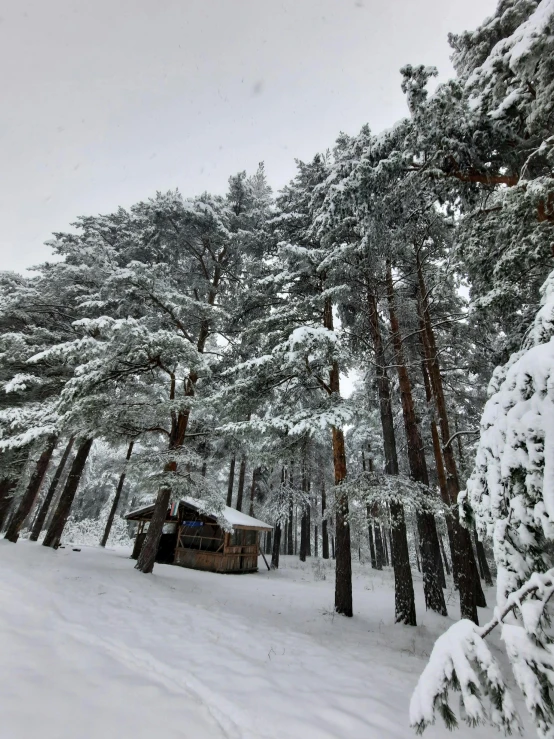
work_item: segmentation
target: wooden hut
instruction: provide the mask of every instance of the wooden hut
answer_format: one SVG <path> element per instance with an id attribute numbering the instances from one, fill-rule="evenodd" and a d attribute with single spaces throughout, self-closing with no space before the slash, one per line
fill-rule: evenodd
<path id="1" fill-rule="evenodd" d="M 229 507 L 224 507 L 222 516 L 211 515 L 202 511 L 201 502 L 187 499 L 171 505 L 168 510 L 156 558 L 156 562 L 221 573 L 239 573 L 256 572 L 258 568 L 258 554 L 262 553 L 260 547 L 260 531 L 271 531 L 273 527 L 241 512 Z M 146 529 L 153 513 L 154 504 L 130 512 L 124 517 L 129 521 L 136 521 L 138 525 L 132 557 L 137 560 L 146 535 Z M 225 530 L 228 526 L 232 531 Z"/>

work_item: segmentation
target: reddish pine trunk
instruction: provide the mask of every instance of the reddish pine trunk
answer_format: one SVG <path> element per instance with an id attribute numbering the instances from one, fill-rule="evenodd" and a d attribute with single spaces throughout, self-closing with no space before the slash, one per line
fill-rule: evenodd
<path id="1" fill-rule="evenodd" d="M 395 576 L 395 621 L 407 625 L 416 625 L 415 599 L 410 564 L 406 527 L 403 508 L 399 503 L 390 505 L 393 543 L 395 555 L 393 564 Z M 389 380 L 385 368 L 385 355 L 380 330 L 376 298 L 368 291 L 368 308 L 370 327 L 373 341 L 375 357 L 385 460 L 385 473 L 392 475 L 398 475 L 398 465 Z M 382 568 L 384 550 L 380 531 L 375 527 L 376 559 L 377 570 Z"/>
<path id="2" fill-rule="evenodd" d="M 111 530 L 121 495 L 126 477 L 126 466 L 132 454 L 134 443 L 133 439 L 129 444 L 126 456 L 124 470 L 120 476 L 112 504 L 101 541 L 100 546 L 105 547 L 107 543 Z"/>
<path id="3" fill-rule="evenodd" d="M 416 253 L 420 307 L 424 330 L 422 336 L 432 392 L 434 396 L 442 442 L 442 450 L 446 474 L 446 488 L 450 505 L 452 509 L 456 506 L 458 495 L 460 490 L 456 463 L 450 442 L 450 432 L 448 416 L 434 334 L 429 313 L 427 295 L 422 266 L 418 255 Z M 460 596 L 461 617 L 469 619 L 478 624 L 477 606 L 485 602 L 478 574 L 469 531 L 462 526 L 457 516 L 452 515 L 452 524 L 454 553 L 457 564 L 455 568 Z"/>
<path id="4" fill-rule="evenodd" d="M 47 438 L 45 446 L 36 464 L 26 489 L 16 510 L 12 517 L 5 536 L 6 540 L 16 543 L 19 537 L 19 533 L 22 527 L 24 522 L 31 511 L 38 495 L 43 481 L 57 441 L 57 435 L 52 435 Z"/>
<path id="5" fill-rule="evenodd" d="M 234 454 L 231 459 L 229 474 L 228 483 L 227 497 L 226 504 L 228 507 L 232 507 L 232 499 L 234 483 L 235 467 L 236 461 L 236 457 Z"/>
<path id="6" fill-rule="evenodd" d="M 387 292 L 391 327 L 395 357 L 407 444 L 408 462 L 412 479 L 428 487 L 429 481 L 423 441 L 418 425 L 413 398 L 411 381 L 406 366 L 399 323 L 396 311 L 394 290 L 391 267 L 390 263 L 387 263 Z M 435 520 L 431 513 L 418 511 L 416 515 L 420 544 L 421 559 L 426 607 L 444 616 L 447 612 L 441 579 L 442 566 L 440 562 L 440 552 Z"/>
<path id="7" fill-rule="evenodd" d="M 48 511 L 57 489 L 71 450 L 73 446 L 75 437 L 71 437 L 68 442 L 59 463 L 46 495 L 41 505 L 37 516 L 33 524 L 30 539 L 32 541 L 37 541 L 44 525 Z"/>
<path id="8" fill-rule="evenodd" d="M 246 458 L 243 456 L 241 460 L 239 475 L 238 490 L 237 495 L 236 510 L 242 511 L 243 496 L 244 490 L 246 467 Z"/>
<path id="9" fill-rule="evenodd" d="M 343 430 L 333 426 L 332 433 L 334 476 L 336 491 L 335 552 L 336 565 L 335 586 L 335 610 L 339 613 L 348 617 L 353 616 L 352 591 L 351 538 L 349 520 L 349 505 L 347 495 L 341 492 L 340 487 L 347 477 L 346 457 L 344 435 Z M 338 362 L 334 361 L 330 370 L 329 385 L 332 395 L 340 396 L 340 379 Z M 324 310 L 324 327 L 330 330 L 334 330 L 333 322 L 332 305 L 330 300 L 326 300 Z"/>
<path id="10" fill-rule="evenodd" d="M 72 464 L 70 471 L 56 509 L 49 526 L 44 540 L 43 545 L 49 547 L 58 548 L 77 490 L 93 441 L 93 438 L 82 440 Z"/>

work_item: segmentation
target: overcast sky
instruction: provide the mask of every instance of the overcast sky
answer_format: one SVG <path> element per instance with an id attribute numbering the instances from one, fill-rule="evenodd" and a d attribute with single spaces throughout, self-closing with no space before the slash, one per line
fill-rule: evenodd
<path id="1" fill-rule="evenodd" d="M 376 133 L 407 114 L 398 71 L 404 63 L 436 65 L 443 80 L 452 73 L 446 33 L 472 29 L 493 11 L 497 0 L 2 0 L 0 7 L 0 101 L 0 269 L 22 270 L 49 257 L 49 249 L 42 244 L 54 230 L 64 230 L 77 215 L 104 212 L 147 198 L 156 191 L 178 187 L 186 197 L 207 190 L 223 194 L 229 174 L 245 169 L 252 172 L 263 159 L 271 185 L 279 189 L 294 173 L 294 158 L 306 159 L 331 146 L 340 130 L 355 134 L 366 121 Z"/>

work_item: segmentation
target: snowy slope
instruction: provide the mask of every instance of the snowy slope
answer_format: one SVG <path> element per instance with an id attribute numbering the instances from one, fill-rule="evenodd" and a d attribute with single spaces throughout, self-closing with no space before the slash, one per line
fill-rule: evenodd
<path id="1" fill-rule="evenodd" d="M 277 572 L 260 571 L 257 575 L 228 576 L 157 565 L 152 576 L 135 571 L 126 551 L 92 548 L 52 550 L 23 540 L 14 545 L 2 540 L 0 549 L 0 739 L 141 739 L 158 734 L 166 739 L 220 739 L 405 739 L 412 736 L 408 723 L 408 700 L 436 636 L 445 629 L 446 620 L 424 612 L 420 582 L 417 586 L 419 627 L 393 626 L 393 592 L 390 572 L 373 573 L 368 566 L 355 566 L 354 601 L 356 616 L 349 620 L 332 614 L 333 572 L 320 563 L 301 565 L 296 558 L 282 557 L 283 569 Z M 464 727 L 453 735 L 462 739 L 499 736 L 490 729 L 471 730 Z M 438 724 L 425 733 L 429 739 L 454 736 Z"/>

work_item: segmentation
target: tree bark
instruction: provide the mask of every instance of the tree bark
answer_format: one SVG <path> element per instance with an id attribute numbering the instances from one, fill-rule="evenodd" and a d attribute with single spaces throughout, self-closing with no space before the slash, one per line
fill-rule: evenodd
<path id="1" fill-rule="evenodd" d="M 135 568 L 146 574 L 150 574 L 153 570 L 160 540 L 166 518 L 171 496 L 171 488 L 166 485 L 160 487 L 157 496 L 153 513 L 145 539 L 137 560 Z M 174 463 L 170 462 L 166 467 L 166 471 L 175 471 Z"/>
<path id="2" fill-rule="evenodd" d="M 367 290 L 369 322 L 374 348 L 382 430 L 385 461 L 385 472 L 390 475 L 399 475 L 391 400 L 390 384 L 386 371 L 385 354 L 380 331 L 376 297 Z M 403 508 L 398 502 L 390 505 L 391 519 L 393 523 L 392 533 L 395 552 L 394 570 L 395 576 L 395 622 L 416 626 L 415 600 L 412 575 L 410 565 L 406 527 Z M 376 528 L 376 562 L 378 570 L 383 549 L 380 531 L 378 537 Z"/>
<path id="3" fill-rule="evenodd" d="M 460 490 L 456 463 L 451 445 L 447 444 L 450 439 L 450 430 L 447 410 L 434 333 L 430 317 L 426 287 L 419 252 L 416 251 L 416 259 L 419 295 L 419 309 L 424 329 L 421 334 L 423 342 L 432 391 L 436 407 L 442 441 L 442 450 L 446 474 L 446 488 L 451 509 L 457 505 L 457 500 Z M 452 519 L 453 542 L 457 564 L 456 568 L 460 602 L 461 617 L 469 619 L 478 624 L 477 604 L 486 603 L 479 578 L 469 531 L 462 526 L 457 516 L 453 514 Z"/>
<path id="4" fill-rule="evenodd" d="M 241 460 L 239 475 L 238 490 L 237 495 L 236 510 L 242 511 L 243 498 L 244 486 L 245 482 L 246 464 L 246 458 L 244 455 Z"/>
<path id="5" fill-rule="evenodd" d="M 328 527 L 328 523 L 325 517 L 326 505 L 326 496 L 325 483 L 322 486 L 321 500 L 322 520 L 322 555 L 323 559 L 329 559 L 329 544 Z"/>
<path id="6" fill-rule="evenodd" d="M 279 523 L 274 527 L 273 548 L 271 562 L 271 569 L 279 569 L 279 560 L 281 540 L 281 524 Z"/>
<path id="7" fill-rule="evenodd" d="M 16 510 L 12 517 L 5 536 L 6 540 L 16 543 L 19 537 L 19 533 L 24 522 L 31 511 L 38 495 L 57 442 L 57 435 L 50 435 L 46 440 L 42 453 L 37 461 L 34 469 L 26 489 Z"/>
<path id="8" fill-rule="evenodd" d="M 377 569 L 376 558 L 376 553 L 373 534 L 373 529 L 371 519 L 371 512 L 369 504 L 366 509 L 368 528 L 368 538 L 370 553 L 370 557 L 372 569 Z"/>
<path id="9" fill-rule="evenodd" d="M 229 474 L 228 483 L 227 498 L 226 503 L 227 507 L 232 507 L 232 499 L 234 483 L 235 466 L 236 460 L 236 455 L 233 455 L 231 459 Z"/>
<path id="10" fill-rule="evenodd" d="M 335 611 L 348 617 L 353 616 L 352 591 L 351 538 L 349 520 L 349 505 L 347 495 L 341 492 L 340 486 L 345 481 L 347 474 L 344 434 L 341 428 L 332 426 L 333 457 L 336 505 L 335 540 L 336 569 L 335 576 Z M 330 369 L 329 382 L 330 395 L 340 396 L 340 378 L 338 362 L 334 360 Z M 331 301 L 327 299 L 324 306 L 324 327 L 331 331 L 334 330 L 333 322 L 332 305 Z"/>
<path id="11" fill-rule="evenodd" d="M 7 517 L 8 512 L 13 498 L 12 493 L 17 484 L 17 480 L 6 477 L 0 480 L 0 530 L 1 530 Z"/>
<path id="12" fill-rule="evenodd" d="M 51 504 L 57 489 L 69 456 L 73 446 L 75 437 L 71 437 L 68 442 L 59 463 L 46 495 L 41 505 L 37 516 L 33 524 L 30 537 L 30 541 L 37 541 L 39 537 L 43 527 Z"/>
<path id="13" fill-rule="evenodd" d="M 385 563 L 385 556 L 380 526 L 378 524 L 374 524 L 373 528 L 374 530 L 375 548 L 376 562 L 375 569 L 382 570 Z"/>
<path id="14" fill-rule="evenodd" d="M 493 584 L 492 578 L 485 552 L 483 542 L 480 540 L 475 525 L 474 527 L 474 533 L 477 555 L 481 571 L 481 576 L 485 581 L 488 586 L 492 586 Z"/>
<path id="15" fill-rule="evenodd" d="M 255 496 L 257 489 L 259 476 L 261 472 L 261 468 L 258 467 L 253 469 L 251 486 L 250 497 L 249 515 L 254 517 L 254 504 Z"/>
<path id="16" fill-rule="evenodd" d="M 78 487 L 93 441 L 92 437 L 81 441 L 73 462 L 55 512 L 49 526 L 44 540 L 43 545 L 49 547 L 58 548 Z"/>
<path id="17" fill-rule="evenodd" d="M 399 323 L 397 315 L 391 265 L 389 261 L 387 265 L 387 292 L 390 321 L 403 415 L 409 465 L 411 479 L 429 488 L 429 479 L 423 441 L 419 428 L 415 408 L 410 377 L 406 366 Z M 440 551 L 435 520 L 432 514 L 426 511 L 415 511 L 419 535 L 421 560 L 426 608 L 446 617 L 447 611 L 441 579 L 442 566 L 440 562 Z"/>
<path id="18" fill-rule="evenodd" d="M 289 556 L 294 555 L 293 526 L 294 508 L 292 494 L 290 494 L 289 501 L 289 514 L 287 524 L 287 553 Z M 292 474 L 289 479 L 289 484 L 292 485 Z"/>
<path id="19" fill-rule="evenodd" d="M 125 481 L 126 477 L 126 470 L 127 464 L 132 454 L 134 443 L 133 439 L 129 444 L 126 455 L 124 471 L 121 473 L 116 490 L 114 498 L 108 517 L 103 535 L 99 546 L 105 547 L 107 543 L 111 530 Z"/>

